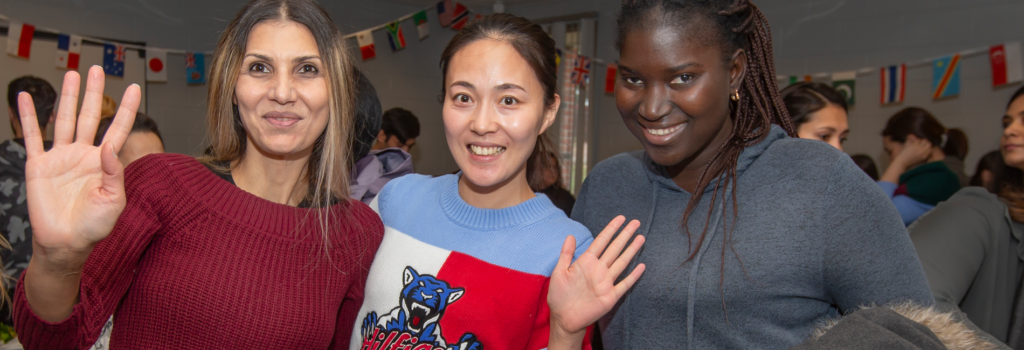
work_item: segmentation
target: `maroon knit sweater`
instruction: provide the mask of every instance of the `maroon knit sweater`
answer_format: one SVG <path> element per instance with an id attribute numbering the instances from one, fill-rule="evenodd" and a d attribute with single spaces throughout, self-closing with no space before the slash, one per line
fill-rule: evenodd
<path id="1" fill-rule="evenodd" d="M 68 319 L 54 324 L 36 317 L 25 298 L 24 283 L 19 283 L 15 297 L 14 321 L 21 343 L 28 349 L 86 349 L 96 341 L 107 318 L 115 315 L 110 347 L 132 349 L 178 349 L 201 348 L 236 349 L 347 349 L 356 314 L 361 306 L 367 273 L 384 233 L 380 218 L 364 204 L 354 200 L 329 207 L 329 249 L 325 250 L 316 210 L 296 208 L 263 200 L 228 183 L 193 158 L 174 154 L 149 155 L 133 163 L 126 171 L 127 205 L 110 236 L 98 243 L 85 264 L 80 289 L 80 300 Z"/>

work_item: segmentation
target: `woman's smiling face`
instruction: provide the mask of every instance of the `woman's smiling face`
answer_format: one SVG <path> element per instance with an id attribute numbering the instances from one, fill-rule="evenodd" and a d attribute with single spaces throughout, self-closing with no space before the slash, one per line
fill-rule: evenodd
<path id="1" fill-rule="evenodd" d="M 620 77 L 615 89 L 616 104 L 626 126 L 641 143 L 652 160 L 661 165 L 669 167 L 679 165 L 684 166 L 703 167 L 720 145 L 727 141 L 733 127 L 730 115 L 730 94 L 739 88 L 745 65 L 745 57 L 733 57 L 726 60 L 720 47 L 702 42 L 690 31 L 701 31 L 699 23 L 691 23 L 688 29 L 670 26 L 631 31 L 624 36 L 620 52 Z M 736 55 L 743 55 L 741 50 Z"/>
<path id="2" fill-rule="evenodd" d="M 558 105 L 557 95 L 552 106 L 545 105 L 544 90 L 535 72 L 524 58 L 507 42 L 483 38 L 467 45 L 452 56 L 445 80 L 445 91 L 443 113 L 446 137 L 452 155 L 462 171 L 464 178 L 476 186 L 489 187 L 505 183 L 518 176 L 525 176 L 525 165 L 536 144 L 538 136 L 548 128 L 554 120 Z"/>
<path id="3" fill-rule="evenodd" d="M 255 25 L 250 34 L 235 90 L 235 99 L 242 124 L 248 136 L 248 142 L 262 153 L 279 157 L 310 152 L 315 142 L 325 130 L 330 114 L 328 88 L 323 65 L 316 42 L 311 32 L 303 25 L 288 21 L 272 20 Z"/>

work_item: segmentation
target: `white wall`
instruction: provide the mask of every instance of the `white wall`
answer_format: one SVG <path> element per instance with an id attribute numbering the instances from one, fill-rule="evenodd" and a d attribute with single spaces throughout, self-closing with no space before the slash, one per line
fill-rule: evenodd
<path id="1" fill-rule="evenodd" d="M 850 70 L 898 63 L 1011 40 L 1024 40 L 1024 32 L 1019 31 L 1019 18 L 1024 18 L 1024 3 L 1018 0 L 763 0 L 755 0 L 769 19 L 773 32 L 777 73 L 787 75 Z M 81 34 L 146 42 L 153 46 L 212 51 L 219 34 L 244 2 L 181 0 L 171 2 L 100 0 L 0 0 L 0 13 L 43 26 L 55 27 Z M 852 134 L 846 148 L 849 153 L 868 153 L 881 164 L 886 162 L 879 135 L 886 119 L 901 107 L 914 105 L 927 108 L 949 127 L 961 127 L 967 131 L 972 148 L 967 161 L 970 173 L 978 157 L 996 145 L 1000 133 L 998 118 L 1015 87 L 991 89 L 987 59 L 983 56 L 963 60 L 961 96 L 937 102 L 929 100 L 931 77 L 928 67 L 909 70 L 906 102 L 899 106 L 882 107 L 877 104 L 878 75 L 858 78 L 858 104 L 851 112 Z M 419 116 L 424 130 L 413 153 L 417 171 L 429 174 L 447 173 L 456 169 L 445 143 L 437 96 L 440 90 L 439 55 L 454 32 L 440 28 L 433 12 L 429 12 L 432 36 L 420 43 L 411 22 L 403 22 L 408 48 L 391 54 L 383 31 L 375 33 L 379 57 L 359 65 L 375 85 L 385 109 L 400 106 L 411 110 Z M 186 87 L 183 82 L 183 57 L 170 55 L 170 83 L 148 85 L 148 112 L 159 122 L 170 151 L 194 154 L 203 148 L 206 86 Z M 531 19 L 593 11 L 599 11 L 597 57 L 614 62 L 615 16 L 621 0 L 556 0 L 507 5 L 505 10 Z M 323 1 L 323 5 L 346 33 L 376 25 L 415 11 L 420 7 L 387 1 L 344 1 Z M 595 153 L 598 160 L 641 147 L 622 124 L 612 97 L 597 92 L 593 101 Z M 604 69 L 597 69 L 592 78 L 598 89 L 604 80 Z M 13 77 L 21 68 L 5 65 L 0 70 Z M 473 9 L 490 14 L 489 5 Z M 110 95 L 119 100 L 120 93 Z"/>

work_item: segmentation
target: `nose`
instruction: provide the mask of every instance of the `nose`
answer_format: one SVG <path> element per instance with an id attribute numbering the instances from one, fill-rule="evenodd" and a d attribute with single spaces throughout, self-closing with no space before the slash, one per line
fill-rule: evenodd
<path id="1" fill-rule="evenodd" d="M 480 135 L 496 132 L 498 128 L 497 117 L 496 113 L 491 108 L 487 108 L 485 104 L 477 104 L 475 109 L 471 112 L 470 131 Z"/>
<path id="2" fill-rule="evenodd" d="M 1013 120 L 1005 129 L 1004 127 L 1003 136 L 1006 138 L 1015 137 L 1019 137 L 1024 134 L 1024 118 L 1013 118 Z"/>
<path id="3" fill-rule="evenodd" d="M 268 95 L 269 99 L 283 105 L 293 103 L 297 98 L 297 93 L 294 86 L 294 81 L 290 75 L 286 73 L 275 73 Z"/>
<path id="4" fill-rule="evenodd" d="M 638 112 L 643 119 L 655 121 L 669 114 L 672 110 L 672 106 L 669 98 L 669 94 L 666 87 L 660 86 L 655 86 L 645 90 L 638 108 Z"/>

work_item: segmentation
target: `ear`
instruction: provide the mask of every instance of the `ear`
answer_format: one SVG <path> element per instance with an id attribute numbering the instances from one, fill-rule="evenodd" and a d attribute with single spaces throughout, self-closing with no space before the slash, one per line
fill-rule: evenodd
<path id="1" fill-rule="evenodd" d="M 734 52 L 729 64 L 730 93 L 740 89 L 747 73 L 748 61 L 746 52 L 742 49 L 739 49 Z"/>
<path id="2" fill-rule="evenodd" d="M 12 108 L 8 108 L 10 120 L 13 122 L 20 122 L 16 116 Z"/>
<path id="3" fill-rule="evenodd" d="M 558 111 L 560 106 L 560 94 L 554 94 L 554 100 L 551 106 L 545 109 L 543 123 L 538 135 L 542 134 L 552 125 L 555 120 Z"/>
<path id="4" fill-rule="evenodd" d="M 387 143 L 387 136 L 382 129 L 378 132 L 377 141 L 378 142 L 383 143 Z"/>
<path id="5" fill-rule="evenodd" d="M 410 267 L 406 267 L 404 271 L 403 281 L 404 285 L 408 285 L 414 280 L 418 277 L 415 271 Z"/>
<path id="6" fill-rule="evenodd" d="M 464 289 L 458 289 L 454 291 L 448 296 L 447 302 L 449 305 L 453 303 L 462 297 L 464 293 Z"/>

